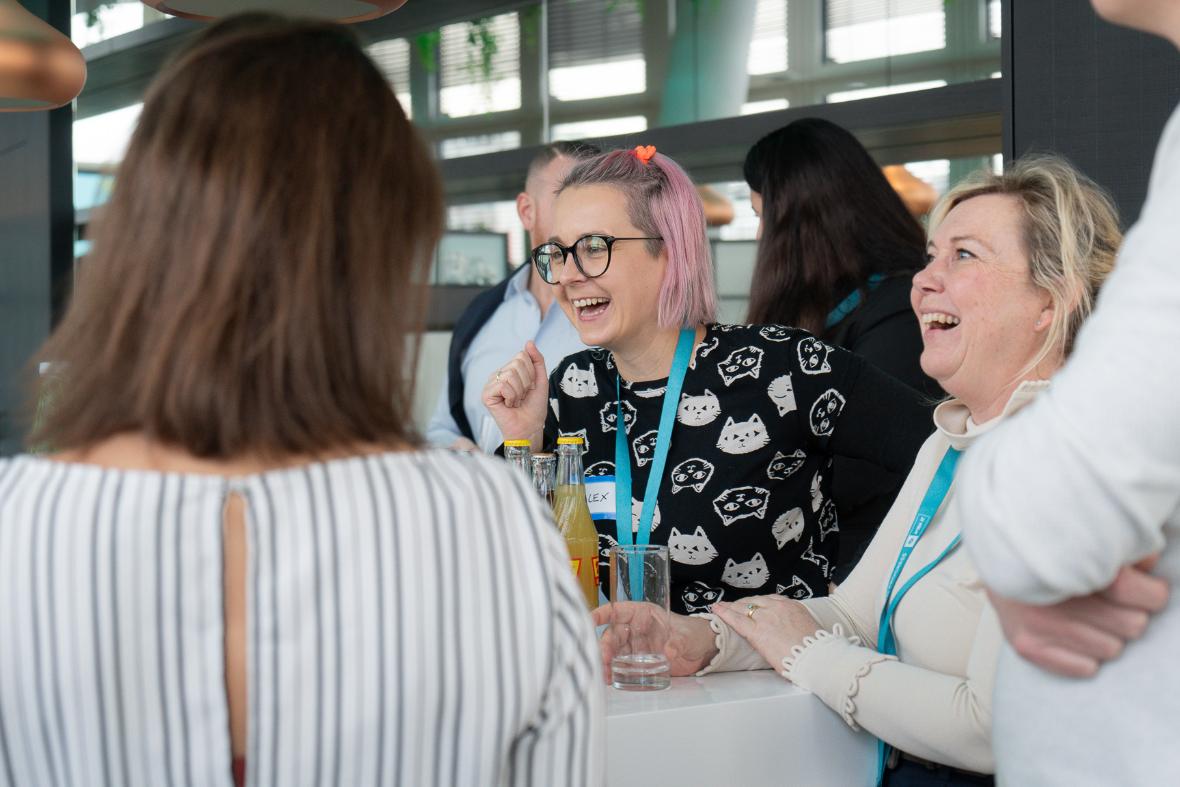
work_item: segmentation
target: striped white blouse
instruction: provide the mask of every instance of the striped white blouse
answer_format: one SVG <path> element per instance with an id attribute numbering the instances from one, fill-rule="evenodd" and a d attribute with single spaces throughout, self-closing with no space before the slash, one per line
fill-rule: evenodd
<path id="1" fill-rule="evenodd" d="M 247 571 L 249 722 L 246 782 L 251 785 L 599 785 L 603 770 L 603 685 L 591 624 L 568 566 L 568 555 L 539 499 L 498 459 L 430 450 L 343 459 L 240 478 L 114 470 L 23 456 L 0 461 L 0 786 L 103 785 L 232 785 L 231 754 L 223 649 L 223 506 L 231 493 L 246 501 L 249 554 Z"/>

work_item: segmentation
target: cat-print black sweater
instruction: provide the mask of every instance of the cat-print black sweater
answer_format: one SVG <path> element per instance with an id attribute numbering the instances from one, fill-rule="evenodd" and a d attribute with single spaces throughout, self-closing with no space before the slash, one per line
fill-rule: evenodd
<path id="1" fill-rule="evenodd" d="M 711 325 L 695 348 L 684 384 L 652 526 L 651 544 L 668 544 L 671 558 L 672 610 L 681 613 L 704 612 L 713 601 L 773 592 L 799 599 L 825 595 L 839 540 L 836 506 L 830 495 L 830 466 L 835 455 L 863 459 L 904 476 L 932 426 L 929 407 L 918 393 L 846 351 L 828 346 L 804 331 L 778 326 Z M 613 484 L 617 419 L 616 370 L 609 350 L 589 349 L 563 359 L 550 376 L 550 406 L 544 442 L 553 446 L 558 435 L 581 435 L 586 441 L 584 464 L 600 547 L 603 589 L 609 595 L 607 556 L 616 536 Z M 656 443 L 666 379 L 633 384 L 621 381 L 622 406 L 632 471 L 633 531 L 637 525 Z"/>

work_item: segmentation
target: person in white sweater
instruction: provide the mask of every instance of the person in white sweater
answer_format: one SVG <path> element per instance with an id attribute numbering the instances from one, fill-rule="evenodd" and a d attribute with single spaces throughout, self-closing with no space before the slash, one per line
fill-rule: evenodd
<path id="1" fill-rule="evenodd" d="M 1168 600 L 1167 584 L 1180 582 L 1180 403 L 1174 390 L 1180 378 L 1180 275 L 1175 248 L 1175 228 L 1180 202 L 1180 109 L 1176 109 L 1162 134 L 1142 212 L 1119 254 L 1119 264 L 1064 370 L 1044 397 L 974 450 L 962 469 L 961 491 L 951 513 L 962 518 L 968 550 L 995 597 L 1005 628 L 1018 652 L 1060 675 L 1042 670 L 1005 648 L 999 663 L 995 702 L 995 749 L 1000 783 L 1015 785 L 1180 785 L 1180 604 Z M 1161 35 L 1180 48 L 1180 5 L 1173 0 L 1093 0 L 1097 12 L 1111 21 Z M 1156 577 L 1146 578 L 1124 567 L 1149 556 Z M 1136 607 L 1146 633 L 1134 643 Z M 1118 575 L 1119 592 L 1100 592 Z M 1159 612 L 1149 622 L 1143 609 Z M 1081 681 L 1061 676 L 1094 676 Z"/>
<path id="2" fill-rule="evenodd" d="M 981 173 L 948 193 L 932 217 L 927 267 L 914 277 L 911 300 L 923 332 L 922 368 L 955 397 L 935 410 L 936 431 L 925 443 L 906 482 L 859 565 L 828 598 L 798 599 L 781 585 L 778 593 L 712 605 L 712 615 L 675 620 L 670 648 L 674 667 L 683 673 L 774 667 L 795 684 L 811 691 L 855 728 L 864 728 L 905 756 L 882 754 L 885 784 L 912 785 L 932 767 L 941 769 L 939 784 L 991 784 L 991 691 L 1002 632 L 967 553 L 957 548 L 961 524 L 936 493 L 927 504 L 928 490 L 952 478 L 957 454 L 1040 393 L 1069 350 L 1072 338 L 1111 267 L 1120 238 L 1115 210 L 1103 192 L 1062 160 L 1047 157 L 1021 161 L 1002 176 Z M 880 627 L 888 595 L 898 602 L 887 630 Z M 908 560 L 891 582 L 906 542 L 913 546 Z M 917 521 L 919 512 L 932 513 L 924 532 Z"/>

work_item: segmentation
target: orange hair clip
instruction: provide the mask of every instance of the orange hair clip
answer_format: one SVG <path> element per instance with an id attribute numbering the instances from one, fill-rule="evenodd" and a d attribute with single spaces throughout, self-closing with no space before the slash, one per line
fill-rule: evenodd
<path id="1" fill-rule="evenodd" d="M 647 165 L 657 152 L 655 146 L 651 145 L 645 146 L 636 146 L 633 152 L 636 158 L 640 160 L 643 164 Z"/>

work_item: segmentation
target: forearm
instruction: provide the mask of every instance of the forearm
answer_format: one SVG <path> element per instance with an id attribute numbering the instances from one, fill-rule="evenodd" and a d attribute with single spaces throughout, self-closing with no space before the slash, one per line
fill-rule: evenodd
<path id="1" fill-rule="evenodd" d="M 990 682 L 985 686 L 974 685 L 970 680 L 908 665 L 840 637 L 824 636 L 806 645 L 787 667 L 791 681 L 815 694 L 854 728 L 862 728 L 901 750 L 937 762 L 978 772 L 991 772 L 994 768 L 991 750 Z"/>

